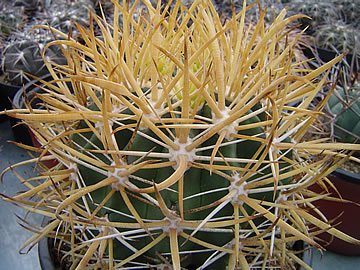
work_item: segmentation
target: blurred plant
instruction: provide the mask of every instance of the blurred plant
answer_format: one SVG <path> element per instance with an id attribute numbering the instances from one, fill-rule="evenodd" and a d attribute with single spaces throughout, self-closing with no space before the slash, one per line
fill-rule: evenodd
<path id="1" fill-rule="evenodd" d="M 26 16 L 29 21 L 32 19 L 41 8 L 44 1 L 45 0 L 14 0 L 12 4 L 16 7 L 21 7 L 24 11 L 24 16 Z"/>
<path id="2" fill-rule="evenodd" d="M 317 47 L 339 52 L 341 53 L 347 50 L 352 54 L 360 56 L 360 52 L 358 46 L 359 46 L 360 36 L 358 29 L 352 27 L 348 24 L 346 24 L 341 21 L 337 21 L 335 22 L 326 24 L 319 26 L 316 32 L 315 37 L 315 44 Z"/>
<path id="3" fill-rule="evenodd" d="M 89 23 L 89 10 L 94 8 L 93 4 L 91 0 L 80 0 L 68 2 L 67 0 L 57 1 L 53 1 L 48 7 L 44 9 L 43 13 L 38 15 L 40 24 L 48 24 L 53 27 L 63 32 L 68 33 L 74 21 L 82 25 L 89 28 L 88 21 Z M 76 32 L 72 34 L 77 34 Z"/>
<path id="4" fill-rule="evenodd" d="M 275 20 L 277 16 L 286 6 L 279 0 L 262 0 L 258 1 L 254 1 L 255 7 L 248 10 L 249 14 L 247 17 L 251 20 L 255 22 L 259 20 L 260 16 L 264 16 L 264 20 L 269 23 L 271 23 Z M 303 17 L 299 19 L 302 21 Z"/>
<path id="5" fill-rule="evenodd" d="M 38 42 L 31 39 L 26 39 L 28 40 L 14 41 L 9 43 L 5 49 L 3 53 L 4 56 L 2 60 L 2 68 L 5 72 L 7 81 L 14 85 L 22 85 L 33 79 L 29 75 L 29 74 L 40 77 L 48 73 L 47 68 L 43 60 L 42 52 L 41 48 L 44 47 L 44 44 Z M 48 61 L 59 64 L 63 63 L 66 61 L 59 48 L 54 47 L 46 51 L 46 56 Z"/>
<path id="6" fill-rule="evenodd" d="M 247 269 L 260 267 L 264 268 L 293 269 L 296 263 L 305 265 L 291 248 L 293 242 L 301 240 L 317 248 L 316 235 L 324 230 L 337 237 L 356 244 L 360 242 L 335 229 L 311 202 L 329 197 L 306 189 L 315 182 L 327 186 L 326 176 L 337 167 L 346 150 L 360 150 L 360 145 L 328 143 L 318 140 L 300 142 L 308 129 L 313 126 L 325 102 L 310 111 L 309 106 L 326 81 L 327 76 L 320 76 L 344 56 L 339 56 L 315 70 L 306 70 L 293 60 L 293 50 L 300 36 L 281 46 L 277 45 L 286 37 L 287 25 L 302 16 L 287 17 L 285 8 L 270 26 L 261 17 L 252 33 L 245 28 L 246 1 L 241 12 L 223 23 L 210 1 L 195 0 L 191 6 L 184 8 L 178 0 L 173 7 L 157 5 L 153 7 L 149 1 L 143 1 L 148 12 L 134 18 L 135 7 L 114 2 L 114 20 L 111 24 L 93 15 L 90 25 L 97 24 L 102 35 L 95 35 L 93 26 L 88 29 L 76 23 L 83 42 L 50 28 L 63 38 L 49 43 L 47 49 L 59 45 L 68 62 L 64 66 L 44 61 L 54 79 L 51 83 L 40 80 L 46 94 L 38 94 L 45 108 L 33 109 L 28 101 L 26 109 L 11 110 L 8 114 L 25 122 L 40 144 L 39 148 L 21 145 L 26 149 L 38 152 L 40 156 L 10 167 L 12 171 L 22 164 L 35 162 L 40 170 L 39 176 L 22 181 L 29 190 L 11 197 L 3 195 L 4 199 L 35 213 L 50 217 L 50 223 L 41 229 L 31 228 L 37 233 L 21 248 L 32 247 L 45 236 L 54 237 L 69 250 L 61 255 L 72 258 L 73 268 L 110 269 L 168 268 Z M 41 161 L 55 159 L 58 163 L 48 169 Z M 122 13 L 124 27 L 119 29 L 118 12 Z M 309 207 L 320 215 L 320 220 L 308 212 Z"/>
<path id="7" fill-rule="evenodd" d="M 356 57 L 360 56 L 358 48 L 359 38 L 360 38 L 359 31 L 360 24 L 358 18 L 359 18 L 358 14 L 360 10 L 360 0 L 343 0 L 339 1 L 333 0 L 326 1 L 306 0 L 296 0 L 288 2 L 289 12 L 291 14 L 303 14 L 309 16 L 302 19 L 303 27 L 308 26 L 307 33 L 313 37 L 312 45 L 318 48 L 341 53 L 345 52 L 347 50 Z"/>
<path id="8" fill-rule="evenodd" d="M 46 31 L 42 29 L 32 29 L 36 25 L 43 24 L 56 28 L 64 33 L 69 33 L 74 37 L 79 34 L 76 30 L 72 31 L 72 25 L 76 22 L 88 28 L 89 9 L 93 8 L 90 0 L 78 0 L 69 2 L 68 0 L 51 1 L 29 0 L 25 1 L 16 1 L 13 3 L 6 3 L 8 7 L 15 10 L 22 11 L 21 15 L 14 14 L 19 18 L 26 23 L 20 27 L 15 27 L 4 41 L 3 47 L 1 64 L 7 81 L 16 85 L 22 85 L 30 80 L 28 74 L 39 77 L 47 73 L 47 68 L 43 61 L 42 50 L 47 43 L 58 38 L 65 38 L 57 36 L 54 32 Z M 60 49 L 54 47 L 47 51 L 45 56 L 52 62 L 59 64 L 63 64 L 65 60 Z"/>
<path id="9" fill-rule="evenodd" d="M 107 0 L 92 0 L 92 3 L 96 12 L 97 15 L 102 16 L 102 12 L 104 14 L 107 20 L 109 20 L 113 21 L 114 8 L 114 4 L 111 1 Z M 132 2 L 134 1 L 129 1 Z"/>
<path id="10" fill-rule="evenodd" d="M 356 26 L 360 27 L 360 20 L 359 16 L 360 10 L 360 1 L 358 0 L 331 0 L 331 1 L 337 8 L 343 21 L 354 26 Z"/>
<path id="11" fill-rule="evenodd" d="M 305 0 L 293 0 L 295 1 L 290 1 L 287 5 L 289 9 L 289 14 L 303 14 L 307 16 L 302 18 L 301 21 L 303 28 L 310 26 L 308 30 L 311 32 L 317 31 L 317 27 L 321 25 L 325 25 L 331 21 L 340 19 L 339 17 L 339 13 L 335 4 L 329 1 Z"/>
<path id="12" fill-rule="evenodd" d="M 0 3 L 0 31 L 1 39 L 3 40 L 10 36 L 12 32 L 23 27 L 24 23 L 23 18 L 24 10 L 21 8 L 10 5 L 12 4 L 6 1 L 5 1 Z"/>
<path id="13" fill-rule="evenodd" d="M 337 141 L 349 143 L 360 143 L 360 84 L 358 75 L 353 76 L 348 72 L 341 72 L 341 77 L 338 81 L 333 93 L 330 97 L 327 105 L 332 115 L 332 118 L 330 122 L 332 125 L 332 133 Z"/>

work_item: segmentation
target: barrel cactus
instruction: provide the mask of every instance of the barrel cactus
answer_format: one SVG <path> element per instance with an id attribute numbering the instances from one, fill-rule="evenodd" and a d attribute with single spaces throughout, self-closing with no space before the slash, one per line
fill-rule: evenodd
<path id="1" fill-rule="evenodd" d="M 114 14 L 122 13 L 123 28 L 119 28 L 117 14 L 110 25 L 93 14 L 90 25 L 96 24 L 101 30 L 101 36 L 79 25 L 82 42 L 57 32 L 65 38 L 48 43 L 47 48 L 61 45 L 68 64 L 58 65 L 45 61 L 54 79 L 50 82 L 40 81 L 46 93 L 38 95 L 45 107 L 21 109 L 7 112 L 10 116 L 22 119 L 34 135 L 40 147 L 22 146 L 40 154 L 27 162 L 35 162 L 41 173 L 25 182 L 29 190 L 14 196 L 3 195 L 4 199 L 50 218 L 49 222 L 22 247 L 31 247 L 46 236 L 55 237 L 62 257 L 70 257 L 74 269 L 210 269 L 291 268 L 297 263 L 304 264 L 290 245 L 299 239 L 317 248 L 322 248 L 315 240 L 316 234 L 324 230 L 351 243 L 360 243 L 334 228 L 318 210 L 319 218 L 306 210 L 313 207 L 312 201 L 326 197 L 306 189 L 313 183 L 326 184 L 326 175 L 337 167 L 336 160 L 346 155 L 341 151 L 360 147 L 349 144 L 327 144 L 320 140 L 301 142 L 302 137 L 315 120 L 324 104 L 317 106 L 315 110 L 308 109 L 310 102 L 320 90 L 326 79 L 319 76 L 340 60 L 340 56 L 313 71 L 307 70 L 293 60 L 294 40 L 280 51 L 277 45 L 287 24 L 301 16 L 286 17 L 285 8 L 268 28 L 261 17 L 251 36 L 244 27 L 245 9 L 223 24 L 211 2 L 196 0 L 185 10 L 178 0 L 170 12 L 167 6 L 153 5 L 148 1 L 143 1 L 147 8 L 147 13 L 134 19 L 135 8 L 114 1 Z M 55 160 L 54 166 L 44 166 L 45 160 Z M 67 246 L 65 252 L 59 246 Z"/>
<path id="2" fill-rule="evenodd" d="M 11 8 L 22 11 L 20 18 L 27 23 L 21 27 L 14 29 L 4 42 L 2 54 L 2 70 L 4 71 L 6 79 L 9 83 L 17 85 L 22 85 L 31 79 L 30 75 L 39 77 L 49 73 L 43 60 L 42 51 L 46 44 L 54 39 L 63 38 L 48 30 L 40 29 L 34 29 L 33 27 L 40 24 L 45 25 L 49 25 L 69 35 L 75 36 L 80 34 L 74 30 L 70 32 L 75 22 L 87 27 L 89 11 L 93 6 L 91 0 L 77 0 L 70 3 L 64 0 L 58 1 L 48 1 L 30 0 L 28 1 L 16 1 Z M 45 53 L 45 57 L 50 61 L 59 64 L 63 64 L 65 59 L 61 51 L 58 47 L 52 47 Z M 6 14 L 6 18 L 11 17 Z M 2 18 L 0 15 L 0 24 Z"/>
<path id="3" fill-rule="evenodd" d="M 358 15 L 360 11 L 360 1 L 358 0 L 338 0 L 340 1 L 335 0 L 331 0 L 331 2 L 335 4 L 340 14 L 342 19 L 349 24 L 360 26 L 359 16 Z"/>
<path id="4" fill-rule="evenodd" d="M 2 67 L 5 72 L 7 81 L 15 85 L 22 85 L 32 79 L 29 75 L 41 77 L 48 73 L 48 70 L 43 60 L 42 48 L 46 45 L 27 38 L 23 40 L 15 40 L 7 43 L 3 53 Z M 64 63 L 65 59 L 62 54 L 61 49 L 54 47 L 46 51 L 45 57 L 50 61 L 56 63 Z"/>
<path id="5" fill-rule="evenodd" d="M 337 140 L 343 142 L 360 143 L 360 86 L 358 81 L 353 82 L 345 82 L 336 88 L 334 92 L 330 97 L 328 103 L 329 108 L 335 119 L 332 121 L 334 134 Z"/>

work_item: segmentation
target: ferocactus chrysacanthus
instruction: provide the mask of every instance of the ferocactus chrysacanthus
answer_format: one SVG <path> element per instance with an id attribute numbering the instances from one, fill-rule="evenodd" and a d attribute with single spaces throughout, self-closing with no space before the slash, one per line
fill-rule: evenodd
<path id="1" fill-rule="evenodd" d="M 45 94 L 39 95 L 45 105 L 44 109 L 13 110 L 10 114 L 25 121 L 43 147 L 39 159 L 56 159 L 58 163 L 42 176 L 43 182 L 31 179 L 35 186 L 10 200 L 22 203 L 39 193 L 39 202 L 28 209 L 48 215 L 52 219 L 35 241 L 56 229 L 58 237 L 72 248 L 66 255 L 71 256 L 77 269 L 85 268 L 120 269 L 173 267 L 171 269 L 190 268 L 225 269 L 265 267 L 294 267 L 295 252 L 290 249 L 292 241 L 301 240 L 320 248 L 313 238 L 319 229 L 355 243 L 359 242 L 341 233 L 326 222 L 303 210 L 323 196 L 307 190 L 308 185 L 322 181 L 337 165 L 332 162 L 338 150 L 353 149 L 353 145 L 325 143 L 321 141 L 301 142 L 302 137 L 314 122 L 324 104 L 311 111 L 309 105 L 326 80 L 319 75 L 340 60 L 341 56 L 311 72 L 292 60 L 296 38 L 279 49 L 278 42 L 285 38 L 286 25 L 301 16 L 286 17 L 286 10 L 282 11 L 270 26 L 265 27 L 262 15 L 254 29 L 245 25 L 246 8 L 234 17 L 223 24 L 210 1 L 195 1 L 186 9 L 177 1 L 171 10 L 158 4 L 155 8 L 146 0 L 147 12 L 133 20 L 134 8 L 114 1 L 114 14 L 122 13 L 123 26 L 120 30 L 117 15 L 111 26 L 93 15 L 89 30 L 77 24 L 83 42 L 76 41 L 64 33 L 53 31 L 64 38 L 50 43 L 48 47 L 60 45 L 68 61 L 67 65 L 47 64 L 55 80 L 45 84 Z M 95 22 L 101 33 L 93 33 Z M 309 223 L 315 226 L 309 233 Z"/>

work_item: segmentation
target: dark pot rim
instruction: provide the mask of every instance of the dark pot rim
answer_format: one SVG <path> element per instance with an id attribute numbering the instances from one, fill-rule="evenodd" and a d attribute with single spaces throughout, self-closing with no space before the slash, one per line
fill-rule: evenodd
<path id="1" fill-rule="evenodd" d="M 34 81 L 29 82 L 22 87 L 18 89 L 12 100 L 12 109 L 20 109 L 24 108 L 24 91 L 29 99 L 31 99 L 35 96 L 34 93 L 38 92 L 42 89 L 38 86 L 43 84 L 37 80 L 32 80 Z M 20 126 L 21 120 L 12 117 L 8 117 L 12 130 L 15 141 L 22 143 L 26 145 L 34 145 L 28 128 L 22 124 Z M 46 75 L 39 78 L 46 81 L 52 80 L 52 76 L 49 74 Z"/>
<path id="2" fill-rule="evenodd" d="M 55 270 L 55 265 L 53 260 L 50 254 L 49 243 L 49 239 L 50 238 L 46 237 L 40 240 L 38 244 L 38 255 L 41 269 L 44 270 Z M 50 219 L 49 217 L 44 217 L 42 223 L 42 227 L 46 226 L 49 223 Z"/>
<path id="3" fill-rule="evenodd" d="M 5 94 L 3 92 L 4 89 L 8 89 L 9 90 L 4 92 L 6 92 L 11 94 L 11 93 L 20 89 L 22 87 L 20 86 L 14 85 L 6 83 L 2 81 L 0 81 L 0 84 L 1 94 Z"/>
<path id="4" fill-rule="evenodd" d="M 0 111 L 4 111 L 12 109 L 12 101 L 15 95 L 21 87 L 8 84 L 0 81 Z M 2 122 L 8 119 L 9 117 L 5 114 L 1 115 L 0 116 L 0 122 Z"/>
<path id="5" fill-rule="evenodd" d="M 31 81 L 26 84 L 17 91 L 13 98 L 13 107 L 16 108 L 22 108 L 24 104 L 24 90 L 29 98 L 30 97 L 34 95 L 32 94 L 41 90 L 38 85 L 39 85 L 43 84 L 41 82 L 37 80 L 32 80 L 34 81 Z M 39 78 L 40 79 L 46 81 L 50 81 L 52 78 L 51 74 L 47 74 Z"/>
<path id="6" fill-rule="evenodd" d="M 306 243 L 301 240 L 299 240 L 303 242 L 303 250 L 304 248 L 303 254 L 302 261 L 307 264 L 307 265 L 311 267 L 312 266 L 313 256 L 313 248 Z M 302 265 L 299 270 L 305 270 L 305 269 Z"/>
<path id="7" fill-rule="evenodd" d="M 55 265 L 50 254 L 49 246 L 47 237 L 41 239 L 38 244 L 38 253 L 40 265 L 41 269 L 46 270 L 55 270 Z"/>
<path id="8" fill-rule="evenodd" d="M 332 176 L 342 180 L 356 184 L 360 184 L 360 174 L 355 173 L 338 168 L 330 174 Z"/>
<path id="9" fill-rule="evenodd" d="M 342 53 L 343 52 L 337 52 L 330 50 L 310 45 L 304 46 L 306 45 L 301 45 L 301 48 L 305 56 L 310 59 L 313 58 L 317 59 L 317 55 L 322 61 L 327 62 L 331 61 L 333 59 Z M 360 67 L 360 58 L 349 53 L 345 56 L 344 60 L 348 63 L 347 64 L 351 66 L 352 64 L 353 72 L 357 72 Z"/>

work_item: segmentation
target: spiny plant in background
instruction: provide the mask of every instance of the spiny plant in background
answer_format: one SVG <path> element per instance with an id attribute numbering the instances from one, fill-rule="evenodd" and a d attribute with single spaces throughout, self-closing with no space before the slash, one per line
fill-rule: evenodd
<path id="1" fill-rule="evenodd" d="M 343 52 L 347 50 L 352 54 L 356 55 L 357 57 L 360 56 L 358 45 L 360 39 L 360 35 L 357 28 L 351 26 L 351 25 L 347 24 L 342 21 L 333 22 L 319 26 L 316 33 L 315 38 L 315 45 L 321 48 L 327 49 L 329 50 Z"/>
<path id="2" fill-rule="evenodd" d="M 69 32 L 69 24 L 71 20 L 83 22 L 88 16 L 87 10 L 93 8 L 93 0 L 45 0 L 17 0 L 12 3 L 7 3 L 8 6 L 12 6 L 20 8 L 24 11 L 24 16 L 28 23 L 30 23 L 35 20 L 43 20 L 43 24 L 48 24 L 51 26 L 59 28 L 64 31 Z"/>
<path id="3" fill-rule="evenodd" d="M 114 21 L 110 24 L 92 14 L 89 29 L 75 23 L 83 41 L 75 40 L 66 33 L 50 29 L 61 38 L 48 44 L 45 50 L 59 45 L 68 62 L 64 66 L 45 61 L 54 80 L 50 82 L 41 81 L 44 94 L 38 94 L 43 107 L 35 109 L 29 101 L 27 109 L 11 110 L 8 114 L 24 121 L 40 144 L 39 148 L 22 145 L 25 149 L 38 152 L 39 156 L 22 163 L 35 163 L 40 171 L 38 176 L 21 181 L 29 190 L 15 196 L 3 195 L 4 199 L 32 212 L 50 217 L 49 223 L 39 231 L 25 243 L 22 249 L 31 248 L 44 237 L 54 237 L 60 246 L 67 245 L 69 251 L 60 253 L 64 258 L 70 257 L 75 269 L 88 269 L 195 268 L 209 269 L 294 268 L 296 263 L 306 265 L 290 247 L 294 241 L 301 240 L 317 248 L 316 235 L 324 230 L 335 236 L 356 244 L 360 242 L 340 232 L 311 203 L 328 195 L 311 192 L 306 188 L 315 183 L 327 186 L 327 177 L 348 150 L 360 150 L 360 145 L 329 143 L 325 140 L 301 141 L 308 129 L 313 126 L 326 101 L 310 111 L 309 105 L 326 82 L 326 76 L 322 77 L 343 55 L 314 70 L 306 70 L 292 59 L 297 38 L 280 49 L 278 43 L 286 38 L 287 25 L 302 16 L 287 17 L 285 8 L 268 27 L 265 23 L 263 13 L 252 31 L 245 27 L 246 10 L 252 7 L 244 2 L 242 11 L 223 24 L 211 2 L 195 0 L 187 9 L 178 0 L 171 9 L 145 1 L 147 13 L 134 19 L 136 7 L 114 1 Z M 48 169 L 42 162 L 55 159 L 55 164 Z M 123 28 L 118 27 L 118 12 L 122 14 Z M 322 219 L 315 218 L 307 209 L 313 209 Z M 95 24 L 101 31 L 101 35 L 94 35 Z"/>
<path id="4" fill-rule="evenodd" d="M 70 32 L 73 21 L 76 21 L 84 26 L 88 26 L 89 9 L 93 8 L 91 0 L 77 0 L 70 3 L 64 0 L 58 1 L 50 1 L 28 0 L 26 1 L 16 1 L 12 3 L 7 3 L 7 8 L 18 12 L 18 17 L 25 21 L 21 26 L 12 30 L 4 41 L 2 56 L 2 69 L 5 73 L 6 80 L 12 84 L 17 85 L 22 85 L 26 83 L 30 80 L 28 74 L 39 77 L 48 73 L 41 54 L 42 50 L 48 42 L 54 40 L 54 36 L 52 32 L 41 29 L 32 29 L 36 24 L 49 25 L 63 32 L 70 33 L 74 38 L 79 34 L 75 30 Z M 46 56 L 48 60 L 58 64 L 63 64 L 65 59 L 59 49 L 54 47 L 47 51 Z M 7 15 L 7 10 L 3 10 L 1 14 Z"/>
<path id="5" fill-rule="evenodd" d="M 248 13 L 247 17 L 250 21 L 257 22 L 262 13 L 265 12 L 264 19 L 267 23 L 272 23 L 276 17 L 286 6 L 278 0 L 264 0 L 260 1 L 253 1 L 256 2 L 261 2 L 260 7 L 262 8 L 254 8 L 249 10 Z"/>
<path id="6" fill-rule="evenodd" d="M 45 47 L 45 43 L 36 40 L 44 40 L 41 34 L 36 37 L 41 39 L 32 38 L 34 35 L 27 36 L 26 38 L 9 42 L 4 49 L 2 63 L 2 68 L 6 73 L 6 79 L 11 83 L 15 85 L 22 85 L 33 79 L 28 75 L 31 74 L 34 76 L 43 76 L 49 73 L 43 59 L 41 51 Z M 59 64 L 67 62 L 63 56 L 60 49 L 54 47 L 46 51 L 46 56 L 49 61 Z M 48 38 L 50 36 L 46 35 L 44 36 Z"/>
<path id="7" fill-rule="evenodd" d="M 45 1 L 39 0 L 16 0 L 12 1 L 8 1 L 7 6 L 12 6 L 19 9 L 23 10 L 23 16 L 22 16 L 26 23 L 29 23 L 39 10 L 42 8 Z"/>
<path id="8" fill-rule="evenodd" d="M 0 4 L 0 33 L 1 39 L 5 39 L 7 37 L 14 31 L 22 27 L 24 23 L 23 20 L 23 9 L 15 7 L 6 1 L 5 1 L 1 3 Z"/>
<path id="9" fill-rule="evenodd" d="M 335 136 L 336 140 L 343 142 L 360 143 L 360 89 L 359 78 L 357 78 L 357 73 L 354 77 L 350 72 L 343 72 L 345 68 L 340 73 L 341 79 L 331 95 L 327 104 L 328 110 L 332 114 L 331 127 L 332 132 Z"/>
<path id="10" fill-rule="evenodd" d="M 338 1 L 334 0 L 326 1 L 304 0 L 306 1 L 297 0 L 288 2 L 289 14 L 303 14 L 309 16 L 303 18 L 301 21 L 304 27 L 308 26 L 307 32 L 314 37 L 313 46 L 332 51 L 338 51 L 341 53 L 348 49 L 351 54 L 359 55 L 357 45 L 359 38 L 358 32 L 359 32 L 360 23 L 358 14 L 360 9 L 360 0 L 348 0 Z"/>
<path id="11" fill-rule="evenodd" d="M 340 13 L 342 19 L 348 23 L 358 27 L 360 27 L 360 22 L 358 14 L 359 14 L 360 10 L 360 1 L 358 0 L 338 0 L 340 1 L 335 0 L 331 0 L 332 3 L 336 5 L 338 10 Z"/>
<path id="12" fill-rule="evenodd" d="M 212 1 L 219 15 L 222 16 L 231 15 L 234 7 L 235 12 L 237 13 L 242 10 L 243 2 L 242 0 L 237 0 L 233 1 L 229 0 L 214 0 Z"/>
<path id="13" fill-rule="evenodd" d="M 288 4 L 283 1 L 279 0 L 259 0 L 257 1 L 251 1 L 260 8 L 255 8 L 249 9 L 246 18 L 247 21 L 253 22 L 257 22 L 259 18 L 261 13 L 266 10 L 264 17 L 264 20 L 271 24 L 276 17 Z M 213 2 L 215 5 L 217 11 L 221 17 L 225 17 L 233 15 L 233 8 L 236 14 L 241 11 L 243 4 L 243 0 L 214 0 Z"/>
<path id="14" fill-rule="evenodd" d="M 287 3 L 290 13 L 295 14 L 302 14 L 307 15 L 300 20 L 304 27 L 310 26 L 309 30 L 316 33 L 318 25 L 325 25 L 330 22 L 334 20 L 338 20 L 340 19 L 336 4 L 329 1 L 302 0 L 291 1 Z"/>
<path id="15" fill-rule="evenodd" d="M 62 0 L 63 1 L 53 1 L 46 7 L 42 13 L 38 15 L 40 20 L 43 21 L 38 24 L 48 24 L 53 27 L 65 33 L 69 32 L 72 26 L 73 21 L 76 21 L 84 26 L 88 27 L 89 8 L 93 10 L 94 6 L 91 0 L 79 0 L 71 2 Z M 75 37 L 78 33 L 74 32 L 73 34 Z"/>

